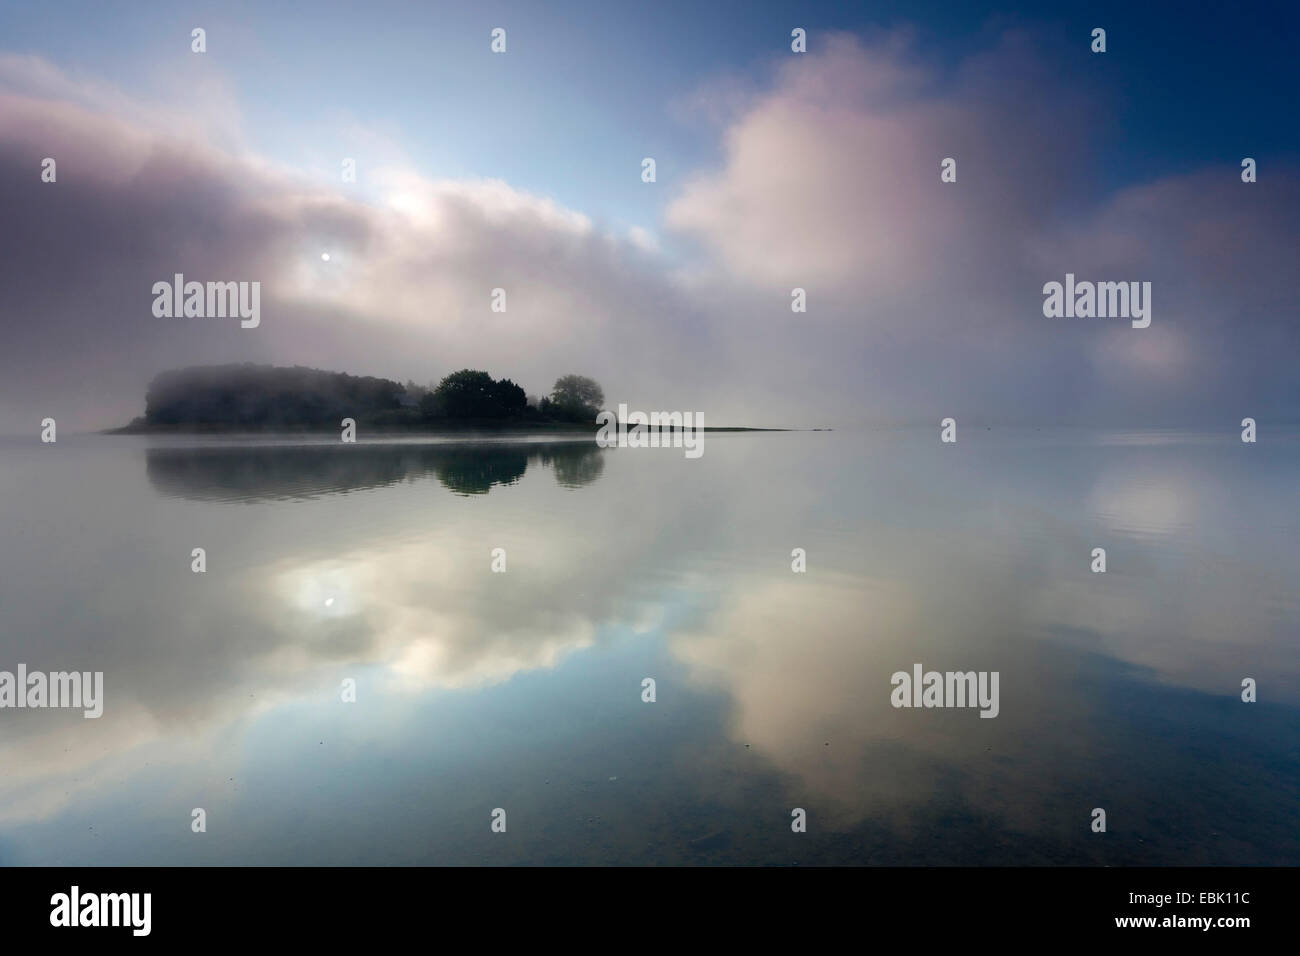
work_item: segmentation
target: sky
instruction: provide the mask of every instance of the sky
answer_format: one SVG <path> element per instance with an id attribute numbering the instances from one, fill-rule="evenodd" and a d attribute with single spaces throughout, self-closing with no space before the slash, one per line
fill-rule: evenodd
<path id="1" fill-rule="evenodd" d="M 614 407 L 701 411 L 709 424 L 835 426 L 869 423 L 1088 424 L 1130 427 L 1300 420 L 1294 282 L 1300 193 L 1293 8 L 1264 4 L 1245 14 L 1193 4 L 737 3 L 212 4 L 92 2 L 0 7 L 0 433 L 34 433 L 47 415 L 71 430 L 114 426 L 142 413 L 146 383 L 164 368 L 232 361 L 298 364 L 428 383 L 460 367 L 484 368 L 541 395 L 563 373 L 591 374 Z M 222 318 L 157 318 L 151 286 L 180 272 L 193 281 L 260 281 L 262 323 L 254 330 Z M 1122 319 L 1045 317 L 1043 286 L 1070 273 L 1082 280 L 1151 282 L 1152 325 L 1138 330 Z M 1242 158 L 1256 159 L 1257 182 L 1242 182 Z M 793 28 L 807 30 L 807 52 L 791 51 Z M 956 182 L 941 182 L 940 162 L 956 159 Z M 506 30 L 506 52 L 491 52 L 491 30 Z M 342 158 L 356 160 L 356 182 L 341 181 Z M 492 289 L 506 289 L 506 312 L 491 311 Z M 792 289 L 805 289 L 807 312 L 791 311 Z M 1106 52 L 1091 51 L 1093 28 L 1106 29 Z M 206 30 L 206 52 L 191 51 L 193 28 Z M 44 158 L 57 160 L 56 181 L 41 181 Z M 655 158 L 655 182 L 642 181 L 643 158 Z"/>

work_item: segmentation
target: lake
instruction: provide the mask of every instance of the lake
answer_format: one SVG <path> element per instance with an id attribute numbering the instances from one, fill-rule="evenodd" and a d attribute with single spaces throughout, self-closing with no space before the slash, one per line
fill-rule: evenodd
<path id="1" fill-rule="evenodd" d="M 700 459 L 676 449 L 613 449 L 533 438 L 360 442 L 83 436 L 0 438 L 0 669 L 103 671 L 103 717 L 65 709 L 0 709 L 0 864 L 724 864 L 1223 865 L 1300 863 L 1300 605 L 1300 432 L 1271 430 L 1243 445 L 1237 430 L 1118 432 L 963 427 L 956 445 L 940 444 L 937 428 L 706 435 Z M 893 707 L 891 674 L 940 670 L 999 674 L 996 718 L 969 707 Z M 1242 702 L 1244 679 L 1256 681 L 1258 702 Z M 1094 808 L 1105 810 L 1106 832 L 1093 832 Z M 1107 571 L 1091 571 L 1099 546 Z"/>

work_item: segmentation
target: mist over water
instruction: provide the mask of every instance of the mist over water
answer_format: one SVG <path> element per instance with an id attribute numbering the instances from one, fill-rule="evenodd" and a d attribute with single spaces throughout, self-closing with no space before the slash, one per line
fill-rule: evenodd
<path id="1" fill-rule="evenodd" d="M 1287 864 L 1300 863 L 1296 572 L 1300 565 L 1300 433 L 1244 446 L 1235 432 L 968 429 L 950 446 L 931 429 L 707 435 L 704 455 L 535 440 L 358 442 L 77 436 L 0 440 L 0 669 L 104 671 L 104 715 L 13 709 L 0 725 L 0 864 L 472 864 L 476 863 Z M 939 671 L 1000 671 L 1000 715 L 989 721 L 970 709 L 893 709 L 889 675 L 917 664 Z M 1108 833 L 1089 832 L 1091 808 L 1107 809 Z M 1092 548 L 1107 549 L 1107 574 L 1089 572 Z M 1239 700 L 1244 677 L 1258 680 L 1259 704 Z M 208 833 L 190 833 L 193 807 L 206 808 Z M 808 810 L 808 833 L 789 831 L 794 807 Z M 488 829 L 495 807 L 510 815 L 505 836 Z M 793 548 L 807 551 L 807 573 L 791 572 Z M 205 548 L 207 572 L 191 572 L 191 550 Z M 357 681 L 357 703 L 339 700 L 344 679 Z M 657 701 L 641 701 L 643 678 L 656 680 Z M 494 548 L 505 549 L 507 572 L 491 571 Z"/>

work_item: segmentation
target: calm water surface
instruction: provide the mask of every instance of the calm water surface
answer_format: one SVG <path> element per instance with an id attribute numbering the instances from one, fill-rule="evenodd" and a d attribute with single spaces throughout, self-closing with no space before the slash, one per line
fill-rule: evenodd
<path id="1" fill-rule="evenodd" d="M 718 864 L 1300 864 L 1299 434 L 1274 432 L 1247 446 L 1236 435 L 968 429 L 946 447 L 933 429 L 707 436 L 703 458 L 687 461 L 681 450 L 599 449 L 588 443 L 410 441 L 382 444 L 84 437 L 0 439 L 0 669 L 104 671 L 106 708 L 99 721 L 66 711 L 0 710 L 0 862 L 7 864 Z M 1000 671 L 1000 711 L 892 709 L 890 675 L 918 663 L 927 669 Z M 1090 573 L 1091 548 L 1107 548 L 1108 573 Z M 1257 679 L 1260 703 L 1240 702 L 1242 678 Z M 1091 808 L 1107 809 L 1108 833 L 1090 833 Z M 793 807 L 808 811 L 808 833 L 790 832 Z M 190 571 L 194 547 L 207 549 L 207 573 Z M 807 573 L 791 572 L 791 549 L 806 549 Z M 190 832 L 194 807 L 207 810 L 207 833 Z M 492 834 L 489 815 L 507 810 L 508 833 Z M 491 572 L 492 549 L 505 548 L 507 573 Z M 346 678 L 357 681 L 357 703 L 339 699 Z M 645 677 L 657 681 L 657 702 L 641 701 Z"/>

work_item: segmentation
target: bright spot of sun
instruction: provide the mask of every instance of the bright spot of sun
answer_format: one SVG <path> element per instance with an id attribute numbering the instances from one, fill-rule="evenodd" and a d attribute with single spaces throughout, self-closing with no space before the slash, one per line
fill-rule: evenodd
<path id="1" fill-rule="evenodd" d="M 328 262 L 330 259 L 330 255 L 327 253 L 322 253 L 321 256 L 322 261 Z"/>
<path id="2" fill-rule="evenodd" d="M 350 575 L 345 567 L 328 567 L 299 571 L 284 581 L 285 592 L 294 606 L 311 615 L 327 619 L 347 617 L 359 611 L 357 602 L 352 593 Z"/>

